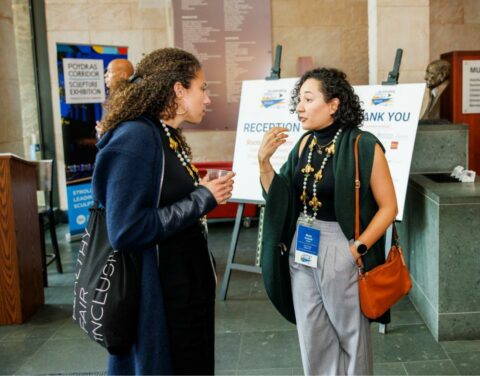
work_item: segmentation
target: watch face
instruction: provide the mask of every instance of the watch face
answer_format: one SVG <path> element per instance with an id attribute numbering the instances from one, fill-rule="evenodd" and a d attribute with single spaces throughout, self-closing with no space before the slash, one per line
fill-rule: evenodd
<path id="1" fill-rule="evenodd" d="M 361 255 L 363 255 L 367 250 L 367 246 L 364 244 L 359 244 L 357 248 L 357 252 Z"/>

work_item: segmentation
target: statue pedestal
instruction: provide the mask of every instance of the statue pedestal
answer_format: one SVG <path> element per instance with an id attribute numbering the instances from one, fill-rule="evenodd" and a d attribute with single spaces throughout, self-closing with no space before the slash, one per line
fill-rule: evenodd
<path id="1" fill-rule="evenodd" d="M 411 173 L 407 191 L 403 221 L 397 226 L 414 286 L 408 296 L 437 340 L 480 339 L 480 296 L 477 288 L 480 284 L 480 258 L 478 254 L 478 246 L 480 239 L 480 179 L 473 183 L 450 182 L 449 176 L 454 167 L 458 165 L 466 167 L 468 159 L 468 126 L 451 124 L 430 124 L 419 126 L 412 160 Z"/>
<path id="2" fill-rule="evenodd" d="M 469 129 L 468 125 L 462 124 L 450 124 L 419 124 L 417 131 L 414 148 L 410 173 L 414 174 L 432 173 L 451 172 L 453 168 L 459 165 L 465 168 L 468 162 L 468 137 Z"/>
<path id="3" fill-rule="evenodd" d="M 413 287 L 409 297 L 436 339 L 443 340 L 480 339 L 480 296 L 477 289 L 480 284 L 480 258 L 478 254 L 478 246 L 480 239 L 480 179 L 473 183 L 448 182 L 442 183 L 436 182 L 424 175 L 411 175 L 407 192 L 404 220 L 398 228 L 401 242 L 404 246 L 405 254 L 413 282 Z"/>

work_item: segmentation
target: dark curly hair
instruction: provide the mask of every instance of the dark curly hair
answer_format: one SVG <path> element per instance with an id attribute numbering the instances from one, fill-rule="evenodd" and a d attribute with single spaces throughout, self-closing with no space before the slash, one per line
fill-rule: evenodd
<path id="1" fill-rule="evenodd" d="M 342 128 L 358 126 L 364 121 L 364 112 L 361 107 L 359 97 L 354 93 L 353 88 L 347 80 L 346 74 L 339 70 L 332 68 L 316 68 L 305 73 L 295 85 L 291 95 L 290 108 L 291 113 L 294 113 L 300 99 L 300 89 L 304 82 L 311 78 L 316 79 L 319 83 L 319 88 L 323 95 L 326 103 L 334 98 L 338 98 L 340 103 L 338 108 L 333 116 L 335 122 L 339 123 Z"/>
<path id="2" fill-rule="evenodd" d="M 107 114 L 100 124 L 100 136 L 110 129 L 114 129 L 122 122 L 135 119 L 142 115 L 146 115 L 155 119 L 161 118 L 166 119 L 175 117 L 177 109 L 176 97 L 173 87 L 176 82 L 180 82 L 185 88 L 189 88 L 192 80 L 196 77 L 197 73 L 201 68 L 201 64 L 195 56 L 183 50 L 175 48 L 165 48 L 156 50 L 147 55 L 139 62 L 131 79 L 121 81 L 111 94 L 105 105 Z M 182 143 L 188 154 L 192 154 L 183 136 L 179 133 Z"/>

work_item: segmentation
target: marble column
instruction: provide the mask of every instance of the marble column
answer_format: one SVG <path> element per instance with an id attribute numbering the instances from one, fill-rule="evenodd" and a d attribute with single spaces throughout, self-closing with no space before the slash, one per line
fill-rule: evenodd
<path id="1" fill-rule="evenodd" d="M 28 0 L 0 1 L 0 55 L 2 63 L 0 67 L 0 89 L 2 93 L 0 101 L 0 111 L 2 115 L 0 119 L 0 152 L 10 152 L 28 158 L 28 151 L 33 135 L 39 141 L 39 128 L 32 45 L 31 23 Z"/>
<path id="2" fill-rule="evenodd" d="M 17 67 L 17 62 L 13 12 L 11 1 L 0 1 L 0 59 L 2 62 L 0 65 L 0 90 L 1 94 L 0 99 L 0 138 L 0 152 L 9 152 L 24 156 L 22 124 L 21 108 L 19 82 Z"/>
<path id="3" fill-rule="evenodd" d="M 369 0 L 369 28 L 375 30 L 374 35 L 370 37 L 369 54 L 370 71 L 374 81 L 370 80 L 370 84 L 378 84 L 385 80 L 392 69 L 397 48 L 403 48 L 403 53 L 399 81 L 401 83 L 414 83 L 423 82 L 424 71 L 430 60 L 429 56 L 430 36 L 429 0 Z"/>
<path id="4" fill-rule="evenodd" d="M 32 136 L 40 143 L 39 128 L 39 118 L 35 72 L 33 52 L 33 38 L 31 26 L 31 20 L 28 0 L 13 0 L 12 4 L 17 62 L 18 81 L 20 97 L 21 118 L 24 153 L 25 157 L 29 157 L 29 148 L 32 142 Z"/>

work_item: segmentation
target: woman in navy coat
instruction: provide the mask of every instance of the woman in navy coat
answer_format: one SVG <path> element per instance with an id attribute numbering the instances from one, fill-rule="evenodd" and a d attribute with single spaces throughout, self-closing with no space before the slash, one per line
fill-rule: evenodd
<path id="1" fill-rule="evenodd" d="M 211 181 L 199 178 L 197 170 L 191 161 L 191 151 L 179 128 L 184 121 L 193 124 L 200 123 L 210 102 L 206 89 L 205 75 L 198 60 L 191 54 L 175 48 L 155 50 L 145 57 L 138 65 L 133 76 L 118 85 L 106 105 L 108 113 L 100 125 L 100 138 L 93 180 L 93 195 L 106 208 L 108 235 L 113 248 L 127 252 L 138 252 L 142 260 L 142 272 L 137 337 L 128 354 L 109 356 L 108 374 L 214 374 L 214 309 L 216 280 L 213 259 L 208 249 L 203 220 L 204 216 L 216 206 L 231 197 L 233 173 Z"/>

